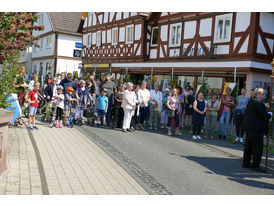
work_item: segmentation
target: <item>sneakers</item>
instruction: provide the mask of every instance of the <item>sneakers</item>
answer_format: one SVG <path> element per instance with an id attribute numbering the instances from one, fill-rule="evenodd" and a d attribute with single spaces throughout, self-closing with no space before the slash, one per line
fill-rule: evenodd
<path id="1" fill-rule="evenodd" d="M 238 137 L 236 137 L 235 141 L 239 141 L 240 138 Z"/>
<path id="2" fill-rule="evenodd" d="M 197 139 L 201 140 L 202 138 L 201 139 L 200 135 L 195 136 L 197 137 Z"/>
<path id="3" fill-rule="evenodd" d="M 151 125 L 149 128 L 151 131 L 153 129 Z"/>
<path id="4" fill-rule="evenodd" d="M 243 143 L 244 141 L 242 137 L 240 139 L 240 143 Z"/>
<path id="5" fill-rule="evenodd" d="M 63 128 L 63 125 L 61 124 L 59 124 L 59 128 Z"/>
<path id="6" fill-rule="evenodd" d="M 168 134 L 166 135 L 171 136 L 172 135 L 171 131 L 168 131 Z"/>
<path id="7" fill-rule="evenodd" d="M 34 124 L 33 129 L 34 129 L 38 130 L 39 128 L 35 125 Z"/>
<path id="8" fill-rule="evenodd" d="M 161 129 L 164 129 L 164 127 L 165 126 L 161 125 Z"/>
<path id="9" fill-rule="evenodd" d="M 177 131 L 176 130 L 175 135 L 181 135 L 183 134 L 179 131 Z"/>
<path id="10" fill-rule="evenodd" d="M 194 135 L 193 134 L 192 139 L 196 140 L 198 138 Z"/>
<path id="11" fill-rule="evenodd" d="M 54 126 L 57 128 L 59 128 L 59 125 L 57 124 Z"/>
<path id="12" fill-rule="evenodd" d="M 127 133 L 127 130 L 126 129 L 122 129 L 122 133 L 123 132 Z"/>
<path id="13" fill-rule="evenodd" d="M 30 126 L 27 126 L 27 130 L 32 130 L 34 129 Z"/>

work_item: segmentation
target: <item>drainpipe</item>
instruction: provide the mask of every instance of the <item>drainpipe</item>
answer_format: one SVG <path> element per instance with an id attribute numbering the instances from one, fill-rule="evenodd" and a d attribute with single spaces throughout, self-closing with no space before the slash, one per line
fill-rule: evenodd
<path id="1" fill-rule="evenodd" d="M 55 36 L 55 40 L 54 55 L 54 76 L 56 76 L 57 68 L 57 56 L 58 52 L 57 54 L 58 44 L 58 34 L 56 31 Z"/>

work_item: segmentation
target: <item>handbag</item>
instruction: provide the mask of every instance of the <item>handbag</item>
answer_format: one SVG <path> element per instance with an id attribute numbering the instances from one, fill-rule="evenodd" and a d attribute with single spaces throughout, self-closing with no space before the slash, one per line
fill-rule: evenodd
<path id="1" fill-rule="evenodd" d="M 167 112 L 168 118 L 173 118 L 175 115 L 175 110 L 167 109 Z"/>

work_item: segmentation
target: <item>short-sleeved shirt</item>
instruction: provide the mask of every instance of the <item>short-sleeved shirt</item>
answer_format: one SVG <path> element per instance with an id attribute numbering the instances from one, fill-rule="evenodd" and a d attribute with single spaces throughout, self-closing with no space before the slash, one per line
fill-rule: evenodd
<path id="1" fill-rule="evenodd" d="M 105 110 L 106 108 L 106 103 L 108 103 L 108 98 L 106 96 L 102 97 L 101 94 L 98 98 L 99 104 L 98 109 L 101 110 Z"/>
<path id="2" fill-rule="evenodd" d="M 68 101 L 74 98 L 73 97 L 73 96 L 68 94 L 68 92 L 65 96 L 65 110 L 68 111 L 71 109 L 72 105 L 72 101 Z"/>
<path id="3" fill-rule="evenodd" d="M 38 101 L 38 91 L 32 90 L 33 91 L 29 92 L 28 96 L 29 96 L 31 101 L 36 101 L 34 103 L 30 103 L 30 106 L 34 107 L 38 107 L 39 102 Z"/>
<path id="4" fill-rule="evenodd" d="M 105 89 L 107 90 L 106 94 L 107 92 L 107 97 L 109 97 L 114 94 L 114 92 L 117 88 L 115 83 L 112 81 L 103 81 L 100 85 L 100 89 Z"/>
<path id="5" fill-rule="evenodd" d="M 233 102 L 234 102 L 234 98 L 231 96 L 223 95 L 222 97 L 222 101 Z M 231 107 L 230 107 L 226 105 L 223 106 L 223 111 L 226 112 L 231 112 Z"/>
<path id="6" fill-rule="evenodd" d="M 58 98 L 56 101 L 56 106 L 60 108 L 64 109 L 64 96 L 63 94 L 58 95 L 57 93 L 57 96 L 61 97 L 63 100 L 62 100 Z"/>
<path id="7" fill-rule="evenodd" d="M 249 96 L 243 97 L 240 95 L 236 97 L 238 98 L 237 99 L 238 103 L 236 109 L 245 109 L 247 105 L 249 98 Z"/>
<path id="8" fill-rule="evenodd" d="M 179 108 L 179 98 L 178 97 L 170 96 L 166 99 L 169 100 L 169 104 L 172 110 L 176 110 L 174 109 L 178 110 Z"/>
<path id="9" fill-rule="evenodd" d="M 138 95 L 140 102 L 146 101 L 148 98 L 149 96 L 150 98 L 150 93 L 148 89 L 143 89 L 145 90 L 140 89 L 138 92 Z M 141 102 L 141 106 L 148 106 L 148 103 L 145 104 L 147 105 L 145 105 L 142 103 Z"/>

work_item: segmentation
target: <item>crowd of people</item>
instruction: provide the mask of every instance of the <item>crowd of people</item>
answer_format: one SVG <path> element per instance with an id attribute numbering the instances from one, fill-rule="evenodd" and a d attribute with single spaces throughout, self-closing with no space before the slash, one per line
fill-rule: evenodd
<path id="1" fill-rule="evenodd" d="M 251 96 L 247 96 L 244 88 L 241 89 L 241 93 L 234 102 L 230 87 L 225 88 L 225 93 L 218 98 L 217 92 L 210 93 L 210 99 L 206 100 L 203 93 L 199 91 L 196 95 L 193 90 L 189 85 L 184 88 L 180 87 L 172 88 L 166 87 L 163 90 L 157 82 L 152 85 L 151 82 L 142 81 L 138 86 L 130 82 L 122 84 L 119 86 L 112 80 L 110 74 L 106 73 L 103 80 L 95 80 L 92 75 L 86 80 L 81 79 L 73 80 L 72 73 L 62 74 L 61 79 L 47 74 L 46 84 L 41 89 L 36 74 L 26 87 L 26 83 L 17 87 L 23 87 L 25 95 L 19 94 L 19 99 L 24 100 L 29 103 L 29 109 L 28 130 L 38 129 L 35 122 L 35 115 L 39 104 L 38 97 L 39 93 L 43 94 L 46 100 L 46 108 L 45 117 L 49 118 L 52 106 L 55 105 L 53 126 L 59 129 L 68 124 L 67 118 L 72 116 L 72 107 L 76 104 L 76 111 L 73 119 L 76 120 L 83 117 L 89 103 L 94 106 L 93 114 L 97 117 L 95 125 L 99 127 L 104 127 L 121 128 L 122 132 L 132 132 L 137 129 L 143 130 L 147 128 L 150 130 L 167 129 L 167 135 L 171 136 L 175 128 L 174 135 L 182 135 L 181 131 L 186 131 L 192 134 L 192 138 L 196 140 L 201 140 L 201 131 L 204 130 L 204 138 L 214 139 L 217 131 L 217 135 L 219 139 L 226 139 L 228 134 L 231 118 L 235 118 L 236 130 L 236 137 L 232 143 L 244 142 L 244 134 L 246 131 L 246 142 L 243 166 L 249 167 L 251 155 L 253 155 L 253 163 L 257 167 L 260 161 L 262 154 L 262 135 L 266 134 L 266 130 L 265 126 L 271 115 L 268 114 L 263 100 L 265 92 L 261 87 L 251 91 Z M 219 128 L 216 127 L 219 120 Z"/>

